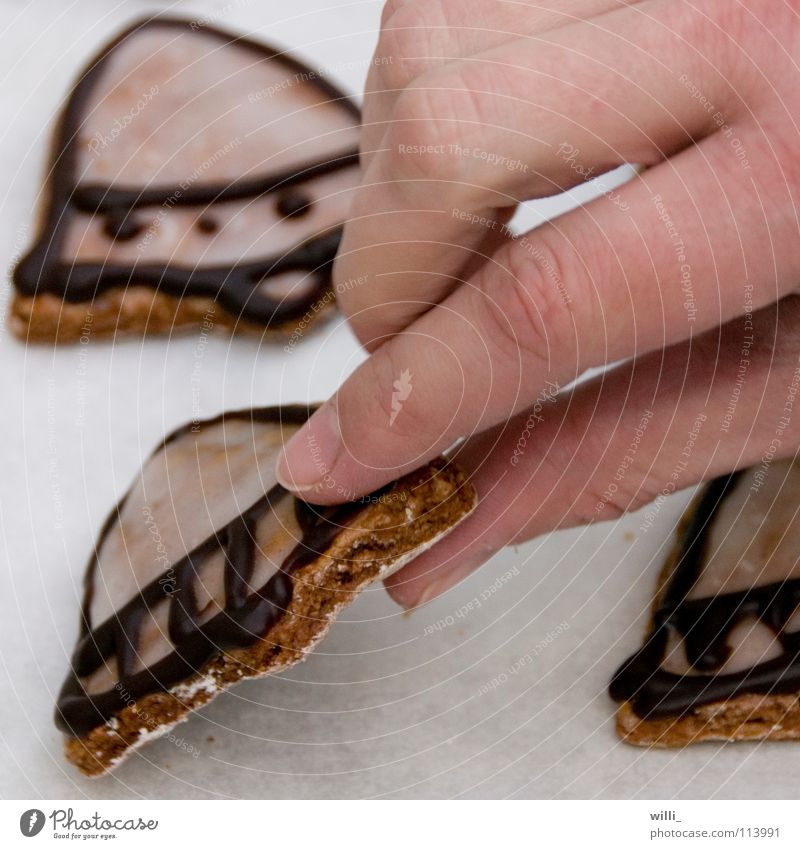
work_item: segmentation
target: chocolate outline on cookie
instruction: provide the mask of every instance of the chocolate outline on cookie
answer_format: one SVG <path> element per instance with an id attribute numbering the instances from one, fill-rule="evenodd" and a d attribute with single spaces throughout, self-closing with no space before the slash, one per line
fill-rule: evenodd
<path id="1" fill-rule="evenodd" d="M 261 55 L 264 61 L 278 61 L 294 73 L 302 75 L 360 123 L 360 110 L 346 94 L 303 63 L 266 44 L 214 27 L 200 26 L 189 20 L 168 17 L 142 19 L 110 41 L 81 73 L 62 110 L 56 129 L 42 222 L 35 243 L 12 271 L 15 290 L 23 298 L 49 294 L 69 303 L 89 303 L 99 294 L 138 285 L 176 298 L 199 296 L 211 298 L 236 320 L 271 328 L 302 317 L 315 304 L 331 292 L 330 268 L 339 245 L 342 227 L 337 227 L 298 244 L 282 254 L 233 265 L 184 266 L 151 264 L 123 265 L 62 261 L 59 256 L 69 212 L 74 210 L 125 218 L 130 210 L 169 199 L 177 205 L 208 203 L 280 192 L 297 183 L 355 165 L 359 155 L 355 149 L 295 169 L 224 184 L 193 186 L 176 193 L 176 186 L 158 186 L 147 190 L 115 189 L 97 184 L 78 185 L 74 174 L 85 107 L 108 58 L 118 46 L 153 26 L 208 33 Z M 275 299 L 260 291 L 255 298 L 256 284 L 275 275 L 292 270 L 307 271 L 313 284 L 305 297 L 295 300 Z"/>
<path id="2" fill-rule="evenodd" d="M 687 600 L 687 595 L 701 573 L 708 537 L 715 515 L 741 478 L 741 471 L 709 481 L 689 510 L 687 520 L 680 531 L 674 562 L 653 610 L 649 633 L 642 647 L 624 662 L 612 678 L 608 693 L 615 701 L 627 703 L 639 719 L 678 718 L 698 707 L 728 700 L 747 694 L 764 695 L 795 693 L 800 689 L 800 631 L 786 633 L 784 628 L 800 604 L 800 578 L 756 586 L 746 590 Z M 752 617 L 768 626 L 779 641 L 783 651 L 780 656 L 737 673 L 713 674 L 729 656 L 728 636 L 736 624 Z M 685 643 L 688 662 L 701 674 L 680 675 L 661 669 L 670 638 L 674 633 Z"/>

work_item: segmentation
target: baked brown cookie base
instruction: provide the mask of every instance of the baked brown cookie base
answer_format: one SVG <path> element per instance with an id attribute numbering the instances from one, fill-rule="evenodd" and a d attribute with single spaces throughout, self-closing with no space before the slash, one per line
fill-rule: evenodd
<path id="1" fill-rule="evenodd" d="M 236 319 L 211 298 L 195 296 L 174 297 L 143 286 L 132 286 L 125 289 L 115 289 L 99 295 L 91 302 L 69 303 L 50 293 L 33 296 L 13 295 L 9 321 L 12 332 L 23 341 L 35 343 L 62 343 L 77 342 L 85 338 L 106 338 L 130 335 L 167 335 L 200 329 L 207 324 L 232 331 L 251 334 L 270 339 L 285 340 L 297 332 L 306 332 L 323 318 L 332 315 L 333 298 L 321 299 L 322 307 L 296 319 L 267 328 L 261 325 Z"/>
<path id="2" fill-rule="evenodd" d="M 158 692 L 128 703 L 117 715 L 81 738 L 68 738 L 65 744 L 65 757 L 86 775 L 96 777 L 112 769 L 137 747 L 163 734 L 222 691 L 244 679 L 266 676 L 301 661 L 325 634 L 339 610 L 352 601 L 366 585 L 389 574 L 439 540 L 475 507 L 477 497 L 474 489 L 460 470 L 439 460 L 403 478 L 358 516 L 358 527 L 342 531 L 325 554 L 294 573 L 294 591 L 286 614 L 253 646 L 221 654 L 204 665 L 197 674 L 166 692 Z"/>
<path id="3" fill-rule="evenodd" d="M 724 740 L 728 741 L 800 739 L 800 698 L 796 695 L 767 695 L 747 694 L 736 698 L 697 707 L 683 716 L 654 719 L 642 719 L 637 716 L 629 703 L 621 704 L 617 714 L 617 728 L 620 738 L 633 745 L 660 748 L 674 748 L 705 741 Z"/>

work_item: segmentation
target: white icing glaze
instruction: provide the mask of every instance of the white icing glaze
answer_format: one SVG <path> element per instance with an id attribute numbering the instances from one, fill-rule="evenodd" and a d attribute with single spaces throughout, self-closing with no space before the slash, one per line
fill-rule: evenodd
<path id="1" fill-rule="evenodd" d="M 719 592 L 729 593 L 790 578 L 800 577 L 800 491 L 800 464 L 789 461 L 771 463 L 762 483 L 757 486 L 757 476 L 762 470 L 761 465 L 744 471 L 744 477 L 726 498 L 716 514 L 710 536 L 707 561 L 700 577 L 687 598 L 697 598 L 711 596 Z"/>
<path id="2" fill-rule="evenodd" d="M 94 85 L 90 115 L 81 127 L 82 153 L 78 168 L 82 182 L 113 183 L 119 187 L 174 186 L 203 182 L 226 183 L 241 177 L 276 172 L 358 146 L 358 121 L 315 84 L 315 77 L 298 71 L 277 60 L 264 60 L 263 52 L 240 42 L 232 43 L 213 31 L 150 24 L 115 47 Z"/>

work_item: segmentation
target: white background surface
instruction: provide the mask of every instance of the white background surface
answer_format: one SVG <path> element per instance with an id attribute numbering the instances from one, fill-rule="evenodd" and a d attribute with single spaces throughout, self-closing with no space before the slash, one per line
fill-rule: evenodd
<path id="1" fill-rule="evenodd" d="M 81 575 L 99 525 L 161 435 L 194 416 L 190 377 L 198 361 L 197 336 L 28 350 L 0 329 L 0 559 L 0 795 L 7 797 L 428 797 L 796 797 L 798 750 L 793 744 L 700 745 L 685 751 L 646 751 L 625 746 L 616 739 L 606 684 L 618 664 L 639 644 L 654 583 L 685 494 L 669 500 L 652 529 L 643 532 L 640 517 L 560 534 L 502 553 L 462 586 L 408 617 L 376 586 L 348 610 L 309 661 L 275 678 L 243 684 L 175 730 L 184 747 L 162 740 L 142 750 L 111 776 L 88 782 L 62 760 L 60 736 L 52 722 L 53 705 L 76 636 Z M 298 49 L 298 55 L 354 92 L 361 88 L 376 35 L 381 3 L 319 0 L 157 3 L 96 0 L 2 0 L 0 67 L 4 79 L 0 153 L 0 266 L 7 268 L 28 245 L 54 114 L 79 68 L 108 37 L 138 15 L 168 8 L 189 18 L 207 16 L 220 25 Z M 362 357 L 347 329 L 338 322 L 287 353 L 252 340 L 215 337 L 201 356 L 200 415 L 211 416 L 224 408 L 319 399 L 331 393 Z M 463 617 L 456 614 L 511 569 L 517 573 Z M 538 205 L 551 214 L 570 200 Z M 3 284 L 0 309 L 6 311 L 9 289 Z M 498 677 L 504 682 L 485 693 L 487 684 Z"/>

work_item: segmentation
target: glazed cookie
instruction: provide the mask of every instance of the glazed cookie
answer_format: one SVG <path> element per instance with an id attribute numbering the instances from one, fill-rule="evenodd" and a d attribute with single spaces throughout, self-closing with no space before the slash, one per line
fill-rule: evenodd
<path id="1" fill-rule="evenodd" d="M 81 632 L 68 676 L 58 700 L 56 722 L 67 735 L 65 756 L 86 775 L 102 775 L 144 742 L 164 734 L 223 690 L 245 679 L 270 674 L 300 661 L 326 633 L 336 613 L 372 581 L 388 575 L 446 534 L 475 507 L 476 493 L 461 471 L 441 458 L 371 496 L 334 508 L 318 508 L 297 499 L 275 481 L 274 465 L 281 446 L 305 421 L 312 410 L 291 406 L 241 411 L 185 427 L 170 435 L 144 465 L 134 485 L 108 518 L 87 570 Z"/>
<path id="2" fill-rule="evenodd" d="M 643 746 L 675 747 L 706 740 L 800 739 L 800 463 L 777 460 L 718 479 L 706 485 L 683 518 L 674 548 L 662 576 L 648 635 L 642 648 L 619 669 L 611 684 L 610 693 L 619 703 L 618 730 L 624 741 Z"/>
<path id="3" fill-rule="evenodd" d="M 283 336 L 327 313 L 333 304 L 330 271 L 358 175 L 359 110 L 319 72 L 259 43 L 186 21 L 158 18 L 134 25 L 103 51 L 80 76 L 59 121 L 38 240 L 15 269 L 11 324 L 17 336 L 30 341 L 72 341 L 90 333 L 99 337 L 122 333 L 168 333 L 202 323 Z"/>

